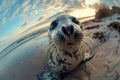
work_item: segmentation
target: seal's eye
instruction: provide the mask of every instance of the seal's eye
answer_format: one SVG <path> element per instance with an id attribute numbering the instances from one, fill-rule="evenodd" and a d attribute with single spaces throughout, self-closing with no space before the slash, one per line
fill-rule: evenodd
<path id="1" fill-rule="evenodd" d="M 72 19 L 72 23 L 73 21 L 75 24 L 79 24 L 79 21 L 74 17 L 72 17 L 71 21 Z"/>
<path id="2" fill-rule="evenodd" d="M 56 20 L 52 22 L 50 28 L 50 30 L 52 30 L 56 28 L 58 24 L 58 22 Z"/>

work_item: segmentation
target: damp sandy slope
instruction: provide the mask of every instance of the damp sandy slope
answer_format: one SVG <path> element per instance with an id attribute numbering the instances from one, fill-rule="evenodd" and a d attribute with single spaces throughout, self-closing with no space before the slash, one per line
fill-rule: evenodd
<path id="1" fill-rule="evenodd" d="M 120 20 L 116 18 L 120 17 L 120 15 L 118 15 L 116 14 L 111 17 L 106 18 L 102 20 L 98 21 L 92 20 L 94 21 L 89 21 L 83 24 L 85 30 L 84 32 L 89 36 L 93 37 L 93 39 L 95 42 L 95 46 L 93 50 L 94 50 L 95 54 L 94 58 L 86 63 L 80 66 L 75 70 L 66 76 L 65 80 L 120 80 L 120 33 L 116 30 L 112 28 L 108 28 L 107 26 L 112 22 L 116 22 L 114 21 L 120 22 Z M 22 44 L 8 54 L 2 58 L 0 60 L 0 80 L 37 80 L 36 75 L 48 68 L 47 63 L 48 60 L 45 53 L 48 46 L 47 33 L 45 32 L 27 41 L 23 44 Z M 97 33 L 100 36 L 96 36 Z"/>
<path id="2" fill-rule="evenodd" d="M 98 33 L 103 33 L 103 36 L 105 37 L 101 37 L 98 39 L 99 38 L 94 39 L 96 47 L 95 45 L 95 48 L 93 49 L 95 53 L 95 54 L 94 58 L 81 66 L 76 70 L 72 73 L 69 74 L 67 79 L 64 80 L 69 80 L 70 77 L 71 79 L 72 80 L 120 80 L 120 33 L 114 29 L 112 28 L 108 28 L 107 26 L 112 22 L 120 22 L 120 20 L 116 18 L 120 17 L 120 16 L 116 14 L 112 16 L 112 17 L 106 18 L 100 21 L 90 21 L 83 24 L 84 26 L 84 28 L 88 29 L 84 31 L 88 33 L 89 36 L 89 34 L 93 37 L 93 34 L 97 33 L 100 32 Z"/>

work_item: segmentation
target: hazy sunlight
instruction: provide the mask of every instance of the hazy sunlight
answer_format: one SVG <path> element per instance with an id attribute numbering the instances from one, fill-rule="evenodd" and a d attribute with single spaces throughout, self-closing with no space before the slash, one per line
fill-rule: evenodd
<path id="1" fill-rule="evenodd" d="M 80 9 L 75 10 L 71 13 L 69 14 L 78 18 L 90 16 L 94 16 L 95 14 L 95 9 L 90 8 L 86 7 L 88 8 L 84 8 L 79 10 Z"/>
<path id="2" fill-rule="evenodd" d="M 85 3 L 87 5 L 92 5 L 99 1 L 100 0 L 86 0 Z"/>

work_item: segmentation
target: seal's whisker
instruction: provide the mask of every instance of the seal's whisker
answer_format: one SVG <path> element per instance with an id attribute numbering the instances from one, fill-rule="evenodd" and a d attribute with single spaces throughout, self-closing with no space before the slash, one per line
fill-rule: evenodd
<path id="1" fill-rule="evenodd" d="M 85 36 L 84 37 L 85 39 L 89 41 L 94 42 L 92 39 L 92 38 Z"/>
<path id="2" fill-rule="evenodd" d="M 88 43 L 84 41 L 83 42 L 83 43 L 86 47 L 86 51 L 90 51 L 92 48 L 92 46 Z"/>
<path id="3" fill-rule="evenodd" d="M 87 49 L 84 49 L 89 51 L 89 47 L 91 47 L 84 42 L 85 48 Z"/>
<path id="4" fill-rule="evenodd" d="M 80 46 L 81 49 L 84 53 L 85 51 L 83 50 L 86 50 L 86 46 L 83 42 Z"/>
<path id="5" fill-rule="evenodd" d="M 93 46 L 94 45 L 94 41 L 89 37 L 84 37 L 83 40 L 84 41 L 88 43 L 89 45 Z"/>
<path id="6" fill-rule="evenodd" d="M 93 42 L 91 38 L 86 35 L 86 34 L 82 32 L 78 26 L 81 24 L 79 22 L 75 17 L 67 15 L 63 15 L 58 17 L 51 23 L 53 25 L 51 26 L 50 26 L 48 34 L 49 34 L 49 39 L 50 51 L 47 52 L 51 54 L 48 54 L 49 60 L 49 65 L 52 71 L 59 74 L 60 76 L 61 74 L 62 73 L 67 73 L 72 70 L 76 67 L 83 61 L 85 57 L 85 53 L 90 51 L 92 48 L 92 44 Z M 52 77 L 51 79 L 53 79 Z"/>
<path id="7" fill-rule="evenodd" d="M 86 40 L 84 38 L 83 42 L 90 47 L 92 47 L 92 44 Z"/>

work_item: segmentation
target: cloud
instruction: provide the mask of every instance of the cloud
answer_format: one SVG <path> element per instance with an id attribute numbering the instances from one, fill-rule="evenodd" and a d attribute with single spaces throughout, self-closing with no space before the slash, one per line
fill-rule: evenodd
<path id="1" fill-rule="evenodd" d="M 42 12 L 40 13 L 40 11 L 45 9 L 49 16 L 49 12 L 51 16 L 53 12 L 54 13 L 57 13 L 60 9 L 61 11 L 64 10 L 66 7 L 67 9 L 70 5 L 69 4 L 65 4 L 65 3 L 69 3 L 70 2 L 77 3 L 73 0 L 68 1 L 64 0 L 66 1 L 62 0 L 57 1 L 55 0 L 52 1 L 46 0 L 41 1 L 43 0 L 1 0 L 0 5 L 0 10 L 1 16 L 0 14 L 1 19 L 4 19 L 2 20 L 0 20 L 3 23 L 6 21 L 7 18 L 9 20 L 13 19 L 17 17 L 26 18 L 31 18 L 29 17 L 34 16 L 38 14 L 39 14 L 39 13 L 42 14 Z M 5 18 L 2 17 L 6 17 L 6 18 L 5 20 Z M 43 11 L 44 13 L 46 11 Z"/>
<path id="2" fill-rule="evenodd" d="M 5 22 L 5 18 L 2 17 L 5 17 L 9 20 L 16 18 L 16 16 L 19 17 L 25 17 L 23 16 L 19 16 L 23 14 L 23 15 L 27 16 L 31 13 L 26 12 L 29 11 L 30 12 L 32 5 L 28 3 L 30 3 L 30 0 L 25 0 L 23 1 L 19 0 L 21 1 L 13 0 L 4 0 L 1 2 L 0 9 L 0 14 L 1 12 L 0 18 L 1 16 L 0 21 L 3 21 L 0 23 L 4 23 Z"/>
<path id="3" fill-rule="evenodd" d="M 30 22 L 25 22 L 22 26 L 22 27 L 26 27 L 26 26 L 30 25 Z"/>
<path id="4" fill-rule="evenodd" d="M 30 16 L 34 16 L 38 14 L 40 12 L 37 10 L 35 10 L 31 12 L 30 15 Z"/>
<path id="5" fill-rule="evenodd" d="M 13 18 L 17 15 L 20 10 L 21 9 L 17 8 L 12 15 L 12 19 Z"/>
<path id="6" fill-rule="evenodd" d="M 28 14 L 25 13 L 27 12 L 23 12 L 20 16 L 21 16 L 25 19 L 29 19 L 30 17 L 34 17 L 34 16 L 39 14 L 39 11 L 37 10 L 33 10 L 35 11 L 32 11 Z"/>
<path id="7" fill-rule="evenodd" d="M 2 0 L 2 2 L 0 6 L 1 19 L 0 17 L 1 24 L 3 24 L 10 19 L 11 19 L 11 18 L 15 11 L 16 7 L 16 5 L 15 5 L 17 1 L 15 0 Z"/>
<path id="8" fill-rule="evenodd" d="M 32 6 L 28 5 L 26 6 L 25 6 L 23 11 L 27 11 L 31 9 L 29 8 Z"/>
<path id="9" fill-rule="evenodd" d="M 31 0 L 25 0 L 21 6 L 21 7 L 25 7 L 25 6 L 29 5 L 30 1 Z"/>
<path id="10" fill-rule="evenodd" d="M 7 22 L 7 18 L 5 17 L 3 17 L 1 24 L 5 24 Z"/>
<path id="11" fill-rule="evenodd" d="M 40 21 L 44 19 L 46 17 L 42 16 L 40 17 L 39 17 L 38 21 Z"/>
<path id="12" fill-rule="evenodd" d="M 114 4 L 115 5 L 120 7 L 120 0 L 113 0 Z"/>
<path id="13" fill-rule="evenodd" d="M 97 0 L 86 0 L 85 3 L 87 5 L 92 5 L 96 3 L 97 2 L 99 1 Z"/>
<path id="14" fill-rule="evenodd" d="M 10 7 L 18 1 L 16 0 L 0 0 L 2 1 L 0 7 L 0 11 L 4 10 Z"/>
<path id="15" fill-rule="evenodd" d="M 6 8 L 2 14 L 2 16 L 5 16 L 9 13 L 10 9 L 11 8 L 7 8 L 7 10 Z"/>
<path id="16" fill-rule="evenodd" d="M 45 1 L 37 0 L 1 0 L 0 3 L 0 23 L 5 23 L 6 19 L 8 20 L 7 21 L 14 19 L 17 17 L 24 18 L 31 18 L 29 17 L 34 16 L 38 14 L 39 14 L 39 13 L 41 6 L 40 8 L 41 5 L 40 4 Z M 5 16 L 6 18 L 4 18 Z"/>
<path id="17" fill-rule="evenodd" d="M 35 9 L 36 7 L 36 5 L 34 5 L 33 4 L 32 9 Z"/>
<path id="18" fill-rule="evenodd" d="M 39 3 L 41 1 L 39 0 L 34 0 L 33 4 L 32 9 L 35 9 Z"/>

